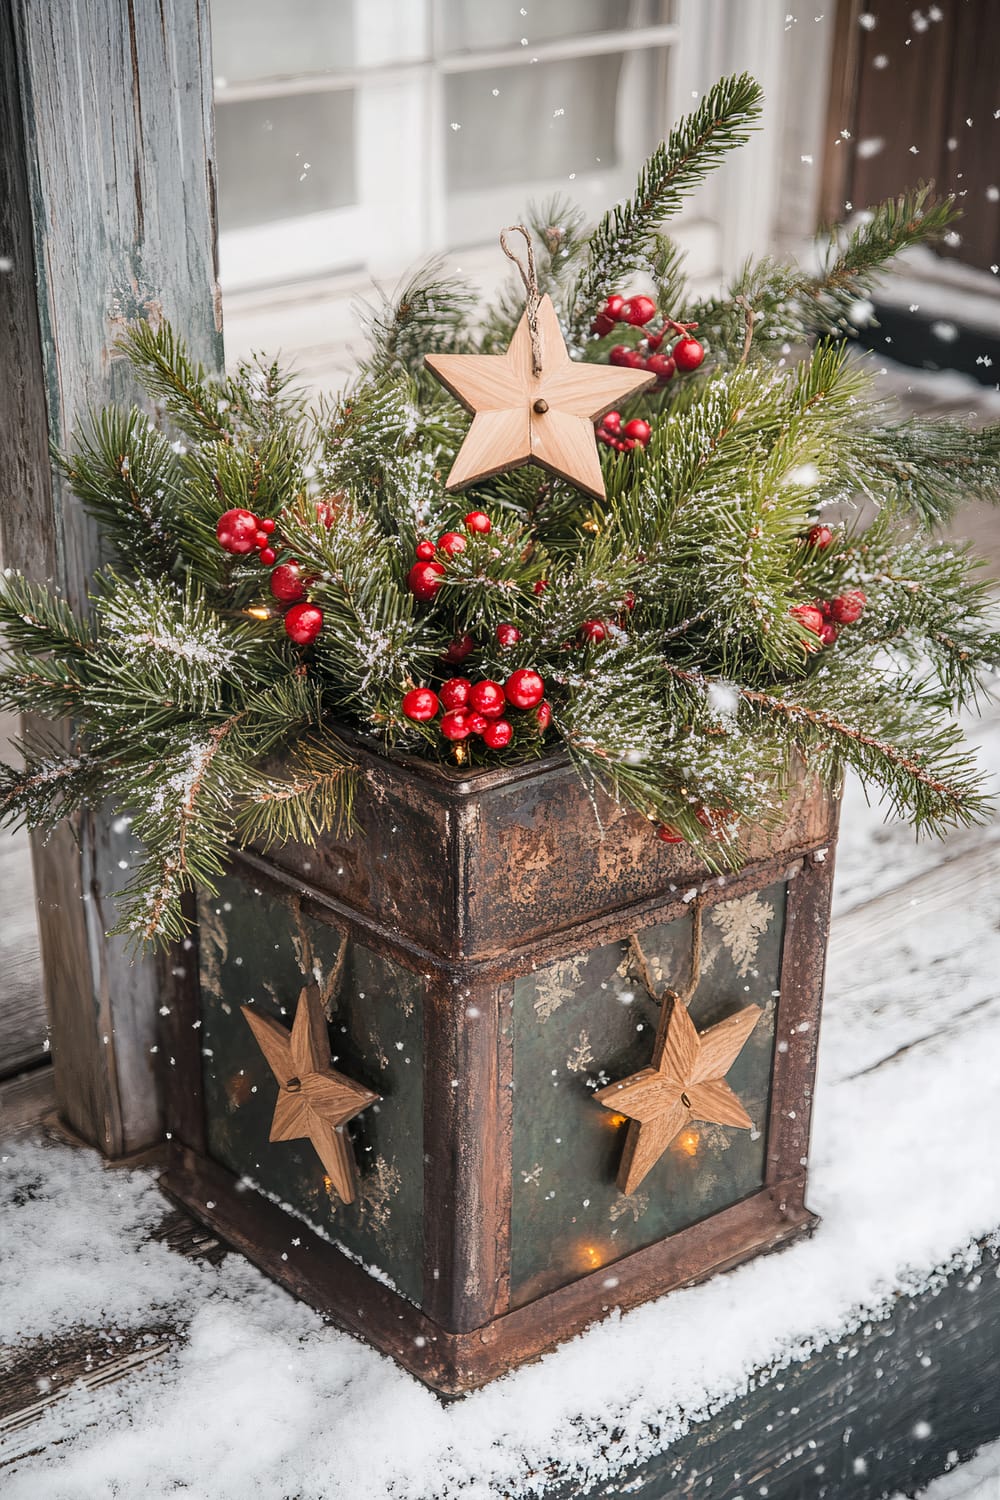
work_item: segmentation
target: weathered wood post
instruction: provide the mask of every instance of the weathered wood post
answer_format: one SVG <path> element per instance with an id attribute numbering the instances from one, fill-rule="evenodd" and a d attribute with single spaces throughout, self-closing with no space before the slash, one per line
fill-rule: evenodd
<path id="1" fill-rule="evenodd" d="M 53 580 L 76 605 L 86 597 L 87 579 L 100 556 L 97 532 L 48 460 L 48 444 L 64 445 L 89 411 L 111 398 L 132 398 L 112 345 L 125 319 L 169 317 L 183 328 L 195 354 L 213 367 L 222 362 L 221 321 L 215 263 L 215 212 L 209 20 L 205 0 L 162 0 L 152 6 L 129 0 L 4 0 L 0 7 L 0 258 L 0 511 L 5 561 L 34 578 Z M 153 964 L 129 962 L 119 941 L 104 934 L 115 923 L 111 893 L 124 883 L 130 841 L 126 826 L 96 807 L 60 833 L 33 846 L 44 968 L 60 1111 L 70 1126 L 110 1156 L 129 1154 L 160 1138 L 163 1116 L 153 1065 L 157 1000 Z"/>

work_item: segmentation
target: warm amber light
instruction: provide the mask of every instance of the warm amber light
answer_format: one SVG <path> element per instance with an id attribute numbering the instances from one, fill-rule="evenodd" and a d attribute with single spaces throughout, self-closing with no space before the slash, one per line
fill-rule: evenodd
<path id="1" fill-rule="evenodd" d="M 265 620 L 272 618 L 272 611 L 265 607 L 248 607 L 244 613 L 256 619 Z"/>
<path id="2" fill-rule="evenodd" d="M 619 1127 L 627 1122 L 627 1117 L 616 1113 L 612 1113 L 608 1115 L 608 1123 L 615 1128 Z"/>
<path id="3" fill-rule="evenodd" d="M 334 1193 L 334 1187 L 332 1179 L 329 1175 L 324 1175 L 323 1182 L 327 1195 L 332 1197 Z"/>
<path id="4" fill-rule="evenodd" d="M 600 1267 L 603 1263 L 604 1259 L 601 1251 L 598 1247 L 591 1245 L 584 1245 L 580 1247 L 580 1258 L 584 1266 L 589 1269 L 595 1269 Z"/>
<path id="5" fill-rule="evenodd" d="M 692 1157 L 696 1155 L 699 1147 L 700 1139 L 700 1133 L 692 1128 L 681 1132 L 676 1141 L 676 1147 L 685 1154 Z"/>

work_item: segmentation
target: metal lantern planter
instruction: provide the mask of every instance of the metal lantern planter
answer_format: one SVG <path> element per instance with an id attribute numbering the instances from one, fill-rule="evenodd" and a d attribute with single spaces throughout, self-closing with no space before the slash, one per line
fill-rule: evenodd
<path id="1" fill-rule="evenodd" d="M 362 767 L 353 834 L 234 858 L 218 897 L 199 901 L 198 941 L 174 960 L 165 1024 L 172 1156 L 166 1188 L 281 1283 L 445 1393 L 461 1393 L 536 1355 L 591 1322 L 789 1241 L 815 1222 L 803 1201 L 838 803 L 803 777 L 777 834 L 756 838 L 738 875 L 712 876 L 687 845 L 658 842 L 643 819 L 588 791 L 564 757 L 479 773 L 444 769 L 406 757 L 387 758 L 356 746 Z M 727 1078 L 754 1126 L 747 1130 L 690 1119 L 632 1192 L 618 1187 L 630 1122 L 595 1096 L 650 1062 L 661 1013 L 655 988 L 676 986 L 689 970 L 694 922 L 701 922 L 701 954 L 689 1015 L 700 1033 L 753 1003 L 761 1011 Z M 333 1065 L 366 1101 L 328 1144 L 357 1179 L 350 1203 L 332 1164 L 309 1139 L 272 1139 L 279 1093 L 291 1110 L 302 1079 L 281 1080 L 257 1040 L 266 1025 L 283 1048 L 302 992 L 329 1043 Z"/>

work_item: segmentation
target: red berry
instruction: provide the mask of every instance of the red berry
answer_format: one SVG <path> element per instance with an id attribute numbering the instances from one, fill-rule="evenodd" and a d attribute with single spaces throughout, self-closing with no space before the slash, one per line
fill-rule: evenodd
<path id="1" fill-rule="evenodd" d="M 617 410 L 613 410 L 606 413 L 601 420 L 601 426 L 609 433 L 613 435 L 617 435 L 621 427 L 621 415 Z"/>
<path id="2" fill-rule="evenodd" d="M 601 337 L 603 337 L 610 333 L 615 326 L 616 320 L 608 316 L 602 312 L 595 317 L 591 325 L 591 332 Z"/>
<path id="3" fill-rule="evenodd" d="M 816 525 L 808 531 L 807 541 L 809 546 L 822 551 L 827 549 L 833 541 L 833 531 L 825 525 Z"/>
<path id="4" fill-rule="evenodd" d="M 656 307 L 652 300 L 645 296 L 638 296 L 631 299 L 623 304 L 620 315 L 622 320 L 633 326 L 642 327 L 656 315 Z"/>
<path id="5" fill-rule="evenodd" d="M 469 712 L 466 717 L 466 722 L 469 729 L 470 733 L 482 735 L 487 727 L 493 722 L 483 714 L 478 712 Z"/>
<path id="6" fill-rule="evenodd" d="M 306 596 L 298 563 L 292 560 L 275 568 L 270 577 L 270 591 L 275 598 L 283 602 L 297 602 Z"/>
<path id="7" fill-rule="evenodd" d="M 657 351 L 660 347 L 665 336 L 666 330 L 662 328 L 658 333 L 646 332 L 645 339 L 646 346 L 650 353 Z"/>
<path id="8" fill-rule="evenodd" d="M 259 551 L 259 559 L 262 564 L 266 566 L 272 566 L 276 560 L 276 553 L 274 549 L 269 546 L 266 546 Z"/>
<path id="9" fill-rule="evenodd" d="M 644 447 L 648 442 L 652 434 L 652 428 L 648 422 L 640 418 L 635 418 L 628 422 L 624 429 L 625 437 Z"/>
<path id="10" fill-rule="evenodd" d="M 275 531 L 276 522 L 270 518 L 264 518 L 259 523 L 259 529 L 268 536 Z"/>
<path id="11" fill-rule="evenodd" d="M 839 633 L 836 625 L 830 622 L 825 622 L 820 631 L 820 640 L 824 646 L 832 646 L 836 641 Z"/>
<path id="12" fill-rule="evenodd" d="M 547 579 L 538 579 L 533 586 L 533 593 L 537 596 L 541 595 L 546 589 L 548 581 Z"/>
<path id="13" fill-rule="evenodd" d="M 468 679 L 461 677 L 455 677 L 443 682 L 440 691 L 440 699 L 446 710 L 454 710 L 467 707 L 472 684 Z"/>
<path id="14" fill-rule="evenodd" d="M 832 617 L 831 611 L 832 607 L 831 601 L 827 600 L 814 600 L 813 607 L 819 611 L 823 617 L 825 621 L 829 621 Z"/>
<path id="15" fill-rule="evenodd" d="M 622 609 L 630 613 L 633 612 L 636 606 L 636 597 L 632 591 L 628 591 L 625 595 L 622 602 Z"/>
<path id="16" fill-rule="evenodd" d="M 467 540 L 461 533 L 453 532 L 446 532 L 439 537 L 437 546 L 439 551 L 450 557 L 465 551 L 467 546 Z"/>
<path id="17" fill-rule="evenodd" d="M 539 704 L 544 696 L 545 685 L 541 676 L 532 669 L 522 668 L 511 674 L 504 687 L 504 692 L 509 703 L 516 708 L 529 709 Z"/>
<path id="18" fill-rule="evenodd" d="M 329 499 L 322 499 L 316 502 L 315 508 L 317 519 L 321 521 L 328 530 L 333 526 L 338 514 L 343 497 L 338 495 Z"/>
<path id="19" fill-rule="evenodd" d="M 438 697 L 430 688 L 416 688 L 406 693 L 402 700 L 402 711 L 405 716 L 416 722 L 425 722 L 434 718 L 438 713 L 440 706 Z"/>
<path id="20" fill-rule="evenodd" d="M 269 541 L 268 534 L 262 530 L 258 530 L 254 539 L 254 544 L 257 549 L 260 550 L 266 547 Z"/>
<path id="21" fill-rule="evenodd" d="M 551 707 L 548 702 L 543 700 L 537 707 L 535 715 L 536 723 L 540 732 L 543 733 L 548 729 L 552 721 L 552 712 Z"/>
<path id="22" fill-rule="evenodd" d="M 625 298 L 619 294 L 612 294 L 607 298 L 604 306 L 601 311 L 603 315 L 617 321 L 621 320 L 622 312 L 625 302 Z"/>
<path id="23" fill-rule="evenodd" d="M 408 574 L 408 586 L 417 599 L 425 602 L 434 598 L 440 588 L 445 569 L 443 565 L 434 561 L 420 562 L 414 564 Z"/>
<path id="24" fill-rule="evenodd" d="M 499 718 L 488 724 L 482 732 L 483 740 L 490 749 L 500 749 L 509 745 L 513 736 L 513 729 L 508 720 Z"/>
<path id="25" fill-rule="evenodd" d="M 470 732 L 467 715 L 464 710 L 456 710 L 444 714 L 440 723 L 440 731 L 447 740 L 458 741 L 466 739 Z"/>
<path id="26" fill-rule="evenodd" d="M 502 713 L 505 707 L 504 689 L 496 682 L 488 679 L 474 684 L 471 689 L 469 700 L 472 708 L 477 711 L 490 717 L 495 717 Z"/>
<path id="27" fill-rule="evenodd" d="M 823 617 L 820 611 L 811 605 L 804 604 L 793 607 L 790 612 L 803 628 L 817 635 L 821 633 L 823 626 Z"/>
<path id="28" fill-rule="evenodd" d="M 677 341 L 671 352 L 678 369 L 682 371 L 691 371 L 699 367 L 704 358 L 704 350 L 700 342 L 689 335 Z"/>
<path id="29" fill-rule="evenodd" d="M 614 365 L 629 368 L 639 369 L 644 367 L 644 358 L 640 352 L 623 345 L 612 346 L 609 356 L 610 363 Z"/>
<path id="30" fill-rule="evenodd" d="M 666 384 L 672 379 L 676 372 L 676 362 L 672 356 L 660 354 L 653 354 L 646 359 L 645 366 L 646 370 L 656 375 L 659 383 Z"/>
<path id="31" fill-rule="evenodd" d="M 855 589 L 833 599 L 830 604 L 830 613 L 833 620 L 840 624 L 851 624 L 856 622 L 864 611 L 867 601 L 866 596 L 862 590 Z"/>
<path id="32" fill-rule="evenodd" d="M 452 641 L 444 653 L 442 659 L 449 664 L 458 664 L 465 660 L 474 650 L 474 641 L 470 634 L 466 633 Z"/>
<path id="33" fill-rule="evenodd" d="M 684 842 L 684 836 L 675 828 L 671 825 L 662 823 L 657 825 L 656 830 L 657 837 L 662 841 L 670 844 Z"/>
<path id="34" fill-rule="evenodd" d="M 303 646 L 311 644 L 319 634 L 323 624 L 323 611 L 316 606 L 306 603 L 292 605 L 284 617 L 284 627 L 288 635 L 295 643 Z"/>
<path id="35" fill-rule="evenodd" d="M 422 539 L 417 542 L 415 549 L 415 554 L 418 561 L 430 561 L 434 559 L 436 552 L 435 544 L 428 539 Z"/>
<path id="36" fill-rule="evenodd" d="M 466 515 L 463 522 L 468 531 L 484 535 L 489 534 L 492 529 L 492 523 L 488 515 L 480 511 L 473 511 Z"/>
<path id="37" fill-rule="evenodd" d="M 216 533 L 221 548 L 234 555 L 245 555 L 254 550 L 259 526 L 256 516 L 247 510 L 238 507 L 227 511 L 219 517 Z"/>
<path id="38" fill-rule="evenodd" d="M 501 623 L 496 630 L 496 639 L 503 648 L 510 648 L 517 644 L 522 638 L 520 630 L 511 623 Z"/>
<path id="39" fill-rule="evenodd" d="M 586 621 L 580 626 L 580 634 L 586 641 L 598 642 L 604 640 L 607 636 L 607 628 L 604 622 L 595 619 Z"/>

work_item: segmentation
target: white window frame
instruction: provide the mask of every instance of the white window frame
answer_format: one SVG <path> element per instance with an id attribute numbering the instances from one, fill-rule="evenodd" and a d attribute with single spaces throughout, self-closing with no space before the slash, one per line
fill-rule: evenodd
<path id="1" fill-rule="evenodd" d="M 497 221 L 512 194 L 485 184 L 480 192 L 445 194 L 445 82 L 451 75 L 606 55 L 632 55 L 651 48 L 667 50 L 671 62 L 681 35 L 676 22 L 567 37 L 534 46 L 450 54 L 443 48 L 443 6 L 440 0 L 355 0 L 354 14 L 357 66 L 349 71 L 217 85 L 216 108 L 241 101 L 350 90 L 355 94 L 355 173 L 359 200 L 351 207 L 226 231 L 220 235 L 221 280 L 227 292 L 363 270 L 379 276 L 454 244 L 466 247 L 484 240 L 483 226 Z M 524 190 L 537 200 L 568 188 L 609 201 L 627 191 L 628 183 L 617 174 L 597 171 L 581 175 L 578 182 L 531 180 Z M 667 91 L 656 102 L 656 120 L 622 119 L 625 138 L 661 133 L 668 126 Z"/>
<path id="2" fill-rule="evenodd" d="M 221 280 L 226 318 L 227 356 L 239 357 L 258 347 L 291 352 L 304 378 L 320 386 L 336 385 L 351 368 L 361 347 L 352 299 L 370 294 L 373 279 L 390 285 L 431 254 L 446 253 L 447 262 L 490 295 L 506 270 L 495 243 L 509 190 L 458 200 L 454 219 L 482 225 L 478 241 L 455 252 L 445 194 L 444 80 L 449 73 L 525 62 L 524 50 L 431 57 L 439 0 L 355 0 L 356 67 L 349 72 L 220 88 L 216 102 L 339 87 L 356 89 L 356 174 L 361 202 L 350 208 L 220 235 Z M 760 130 L 701 187 L 670 231 L 686 255 L 693 286 L 711 287 L 748 257 L 772 250 L 781 174 L 781 126 L 789 94 L 785 63 L 789 44 L 785 11 L 772 0 L 673 0 L 669 21 L 639 30 L 607 32 L 543 43 L 527 50 L 538 61 L 636 51 L 649 46 L 667 49 L 668 74 L 664 97 L 656 105 L 661 134 L 723 73 L 747 69 L 765 87 L 766 109 Z M 583 179 L 570 183 L 526 182 L 517 200 L 542 199 L 551 188 L 585 200 Z M 631 187 L 623 182 L 600 197 L 600 210 Z M 337 260 L 325 253 L 324 235 L 346 247 Z M 273 269 L 270 282 L 259 273 L 262 261 Z"/>

